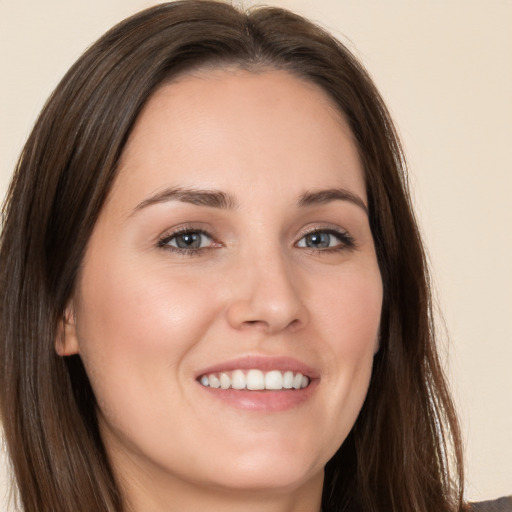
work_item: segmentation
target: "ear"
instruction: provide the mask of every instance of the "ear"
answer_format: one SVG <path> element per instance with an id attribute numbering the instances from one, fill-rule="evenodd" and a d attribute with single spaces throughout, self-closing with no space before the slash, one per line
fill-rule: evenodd
<path id="1" fill-rule="evenodd" d="M 58 324 L 55 342 L 55 350 L 59 356 L 68 356 L 80 353 L 79 352 L 79 347 L 76 326 L 76 319 L 74 310 L 73 301 L 71 301 L 66 308 L 62 317 Z"/>

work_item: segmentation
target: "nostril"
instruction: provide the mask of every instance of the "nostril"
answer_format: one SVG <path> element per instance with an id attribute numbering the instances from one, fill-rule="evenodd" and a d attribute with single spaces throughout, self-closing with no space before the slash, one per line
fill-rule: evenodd
<path id="1" fill-rule="evenodd" d="M 242 323 L 240 327 L 250 329 L 260 329 L 266 332 L 280 331 L 284 329 L 290 330 L 294 330 L 300 327 L 301 323 L 302 323 L 300 319 L 294 319 L 286 325 L 282 324 L 278 325 L 274 322 L 274 323 L 263 320 L 247 320 Z"/>
<path id="2" fill-rule="evenodd" d="M 255 328 L 260 327 L 264 329 L 268 329 L 268 323 L 262 320 L 247 320 L 243 322 L 242 326 L 244 326 L 248 328 Z"/>

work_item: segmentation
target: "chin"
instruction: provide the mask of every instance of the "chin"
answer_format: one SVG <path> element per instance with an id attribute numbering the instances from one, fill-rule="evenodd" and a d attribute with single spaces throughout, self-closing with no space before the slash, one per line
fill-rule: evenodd
<path id="1" fill-rule="evenodd" d="M 257 492 L 262 490 L 280 492 L 287 492 L 303 485 L 309 481 L 323 476 L 324 463 L 313 463 L 309 454 L 301 454 L 296 451 L 292 454 L 280 452 L 275 450 L 260 449 L 258 454 L 248 453 L 238 457 L 234 454 L 224 459 L 224 463 L 212 467 L 210 473 L 210 485 L 221 488 L 229 488 L 235 490 L 244 490 Z"/>

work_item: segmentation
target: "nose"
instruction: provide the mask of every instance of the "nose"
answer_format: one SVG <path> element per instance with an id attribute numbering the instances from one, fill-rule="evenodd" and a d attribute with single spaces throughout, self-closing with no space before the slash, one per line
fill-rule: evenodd
<path id="1" fill-rule="evenodd" d="M 285 330 L 295 330 L 305 326 L 309 320 L 308 310 L 303 300 L 303 294 L 300 289 L 299 276 L 294 273 L 292 267 L 282 256 L 265 254 L 241 264 L 233 284 L 233 294 L 227 312 L 228 322 L 234 329 L 257 329 L 269 334 L 275 334 Z"/>

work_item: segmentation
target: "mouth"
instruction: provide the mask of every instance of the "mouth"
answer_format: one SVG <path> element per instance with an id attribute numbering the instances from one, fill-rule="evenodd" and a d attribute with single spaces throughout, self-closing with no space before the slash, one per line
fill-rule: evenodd
<path id="1" fill-rule="evenodd" d="M 215 372 L 199 376 L 198 381 L 202 386 L 217 389 L 230 389 L 244 391 L 260 391 L 265 390 L 270 391 L 297 390 L 306 388 L 310 385 L 311 379 L 307 376 L 300 372 L 273 370 L 267 371 L 263 371 L 259 369 L 236 369 L 232 371 L 220 372 Z"/>
<path id="2" fill-rule="evenodd" d="M 195 375 L 200 389 L 207 393 L 203 395 L 219 401 L 231 407 L 257 412 L 279 412 L 294 409 L 309 401 L 316 393 L 321 378 L 318 371 L 294 358 L 252 355 L 224 362 L 203 369 Z"/>

